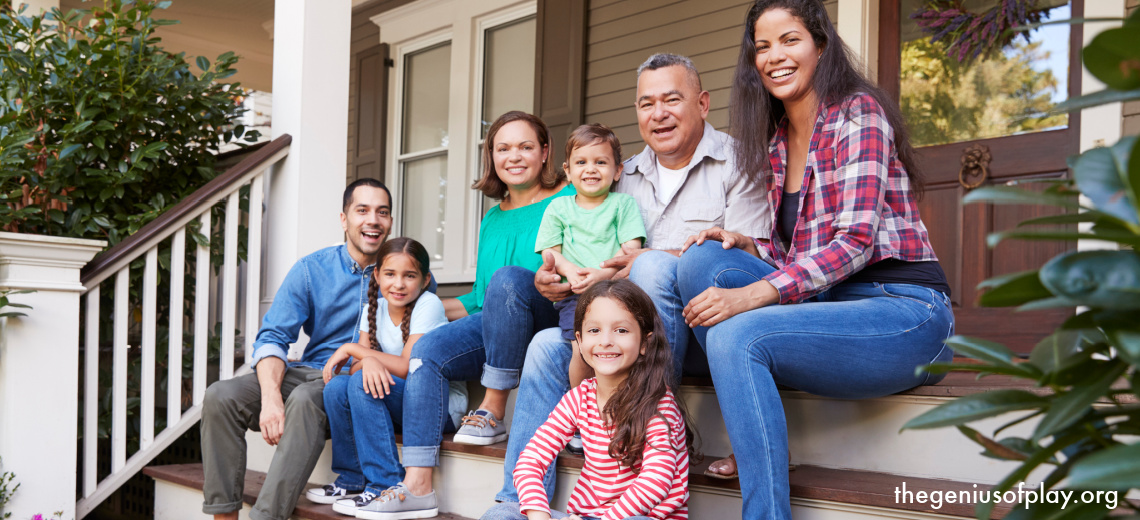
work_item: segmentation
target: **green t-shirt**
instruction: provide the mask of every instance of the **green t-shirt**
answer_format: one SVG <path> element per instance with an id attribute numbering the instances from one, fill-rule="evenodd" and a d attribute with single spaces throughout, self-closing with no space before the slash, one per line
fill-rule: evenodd
<path id="1" fill-rule="evenodd" d="M 592 209 L 584 209 L 577 204 L 574 197 L 563 197 L 551 202 L 542 218 L 534 248 L 539 253 L 548 248 L 560 245 L 562 256 L 579 267 L 596 268 L 605 260 L 612 258 L 620 249 L 622 243 L 638 238 L 645 239 L 646 233 L 638 205 L 631 195 L 620 193 L 610 193 L 600 205 Z"/>
<path id="2" fill-rule="evenodd" d="M 540 221 L 548 205 L 553 201 L 575 193 L 573 186 L 568 184 L 565 188 L 541 201 L 516 209 L 504 211 L 497 204 L 487 212 L 481 221 L 477 255 L 476 278 L 471 292 L 457 298 L 465 307 L 469 315 L 481 311 L 487 286 L 494 272 L 507 265 L 513 265 L 536 271 L 542 264 L 541 255 L 534 252 L 534 246 Z"/>

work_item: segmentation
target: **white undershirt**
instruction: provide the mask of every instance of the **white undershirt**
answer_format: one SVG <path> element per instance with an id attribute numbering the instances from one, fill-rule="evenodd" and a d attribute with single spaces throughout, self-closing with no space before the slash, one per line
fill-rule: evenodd
<path id="1" fill-rule="evenodd" d="M 657 190 L 657 196 L 661 204 L 667 205 L 682 183 L 689 169 L 689 166 L 676 170 L 666 168 L 657 160 L 656 165 L 660 182 L 660 189 Z"/>

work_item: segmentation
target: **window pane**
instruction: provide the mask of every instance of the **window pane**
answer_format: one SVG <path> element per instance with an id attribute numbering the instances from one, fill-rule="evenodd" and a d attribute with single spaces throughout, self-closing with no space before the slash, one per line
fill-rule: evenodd
<path id="1" fill-rule="evenodd" d="M 403 210 L 403 227 L 405 235 L 421 242 L 428 250 L 433 261 L 439 261 L 443 259 L 447 179 L 447 161 L 446 154 L 404 162 L 402 174 L 403 200 L 401 206 Z"/>
<path id="2" fill-rule="evenodd" d="M 444 44 L 407 55 L 405 59 L 404 106 L 401 154 L 439 147 L 446 147 L 448 143 L 448 123 L 451 43 Z"/>
<path id="3" fill-rule="evenodd" d="M 486 131 L 495 118 L 510 110 L 521 110 L 529 113 L 534 111 L 535 40 L 536 28 L 534 16 L 525 19 L 486 30 L 484 57 L 484 72 L 481 137 L 486 135 Z"/>
<path id="4" fill-rule="evenodd" d="M 914 146 L 942 144 L 1065 128 L 1068 124 L 1067 114 L 1047 115 L 1050 108 L 1068 97 L 1069 28 L 1067 24 L 1047 25 L 1032 32 L 1028 43 L 1019 35 L 1004 51 L 963 64 L 946 52 L 950 37 L 931 44 L 929 34 L 922 32 L 910 15 L 924 9 L 929 2 L 925 0 L 902 0 L 900 31 L 901 48 L 900 105 L 909 126 Z M 1063 0 L 1041 0 L 1037 5 L 1045 10 L 1043 21 L 1071 18 L 1071 7 Z M 983 14 L 1003 0 L 966 0 L 963 5 L 970 13 Z"/>

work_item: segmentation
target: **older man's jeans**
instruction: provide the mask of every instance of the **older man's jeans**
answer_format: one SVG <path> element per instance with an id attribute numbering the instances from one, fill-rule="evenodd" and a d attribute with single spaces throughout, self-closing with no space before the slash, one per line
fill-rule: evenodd
<path id="1" fill-rule="evenodd" d="M 534 287 L 534 272 L 516 266 L 507 266 L 496 271 L 489 283 L 484 302 L 484 310 L 432 330 L 419 339 L 414 346 L 405 388 L 405 399 L 414 399 L 417 406 L 404 406 L 403 462 L 405 467 L 432 467 L 437 465 L 442 433 L 451 421 L 448 411 L 448 382 L 472 380 L 481 377 L 485 387 L 506 390 L 517 386 L 528 344 L 535 330 L 557 326 L 557 315 L 551 302 L 540 295 Z M 562 370 L 562 378 L 567 378 L 566 370 Z"/>
<path id="2" fill-rule="evenodd" d="M 949 298 L 940 292 L 912 284 L 841 283 L 801 304 L 773 305 L 741 313 L 709 328 L 697 327 L 694 334 L 708 355 L 717 396 L 737 460 L 744 503 L 743 518 L 791 518 L 787 467 L 788 455 L 787 427 L 777 384 L 831 398 L 856 399 L 883 396 L 940 380 L 941 376 L 915 375 L 915 367 L 933 362 L 950 360 L 954 353 L 942 342 L 953 333 L 953 318 Z M 710 287 L 737 288 L 754 283 L 776 269 L 740 249 L 724 250 L 719 242 L 708 241 L 685 252 L 679 264 L 679 285 L 682 299 L 688 301 Z"/>

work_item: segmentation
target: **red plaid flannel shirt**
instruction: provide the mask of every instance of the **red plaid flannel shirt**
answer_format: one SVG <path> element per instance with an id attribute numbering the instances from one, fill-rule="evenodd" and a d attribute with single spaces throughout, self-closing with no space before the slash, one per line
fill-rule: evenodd
<path id="1" fill-rule="evenodd" d="M 795 230 L 790 250 L 786 250 L 775 229 L 776 215 L 782 197 L 787 161 L 787 119 L 782 120 L 771 142 L 769 156 L 774 172 L 765 179 L 773 226 L 771 242 L 756 241 L 761 258 L 778 268 L 765 278 L 779 291 L 781 304 L 799 302 L 833 286 L 870 264 L 888 258 L 910 261 L 937 260 L 910 189 L 909 179 L 895 148 L 894 133 L 884 113 L 872 96 L 862 93 L 850 97 L 841 104 L 821 105 L 811 140 Z"/>

